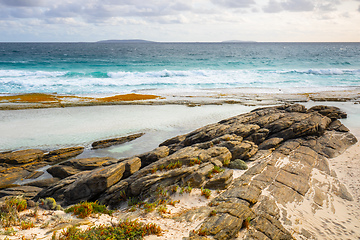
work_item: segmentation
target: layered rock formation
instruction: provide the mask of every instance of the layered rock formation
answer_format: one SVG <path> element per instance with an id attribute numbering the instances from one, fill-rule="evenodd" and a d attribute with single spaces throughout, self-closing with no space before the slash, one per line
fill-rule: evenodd
<path id="1" fill-rule="evenodd" d="M 203 127 L 190 133 L 172 138 L 162 143 L 155 150 L 127 159 L 96 158 L 86 159 L 76 159 L 64 162 L 49 169 L 50 174 L 63 179 L 44 189 L 35 198 L 53 197 L 64 206 L 86 200 L 90 201 L 97 200 L 114 208 L 123 201 L 122 195 L 151 199 L 157 189 L 169 189 L 174 186 L 187 186 L 214 189 L 225 189 L 222 193 L 214 199 L 206 210 L 216 212 L 213 216 L 204 215 L 202 211 L 194 210 L 193 215 L 203 219 L 201 226 L 190 233 L 189 239 L 207 239 L 203 235 L 210 236 L 215 239 L 231 239 L 236 237 L 242 228 L 252 226 L 241 238 L 246 239 L 294 239 L 293 234 L 285 223 L 291 222 L 286 213 L 286 206 L 290 203 L 310 202 L 314 211 L 322 207 L 331 205 L 330 193 L 351 202 L 352 196 L 330 170 L 328 159 L 336 156 L 358 141 L 338 119 L 346 117 L 346 113 L 335 107 L 319 106 L 307 109 L 300 104 L 262 108 Z M 233 170 L 226 168 L 222 172 L 221 168 L 242 163 L 246 161 L 252 165 L 243 175 L 234 179 Z M 303 237 L 307 238 L 312 234 L 304 230 Z M 5 154 L 4 159 L 11 159 Z"/>

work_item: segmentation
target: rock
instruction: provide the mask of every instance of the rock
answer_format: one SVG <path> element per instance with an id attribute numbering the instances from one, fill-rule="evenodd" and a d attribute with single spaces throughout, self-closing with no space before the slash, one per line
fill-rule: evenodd
<path id="1" fill-rule="evenodd" d="M 0 198 L 7 196 L 22 196 L 27 199 L 33 198 L 36 195 L 43 189 L 41 188 L 30 186 L 16 186 L 18 187 L 13 187 L 0 190 Z"/>
<path id="2" fill-rule="evenodd" d="M 352 196 L 348 191 L 345 185 L 341 183 L 338 181 L 336 181 L 334 185 L 333 183 L 331 190 L 334 194 L 343 199 L 350 201 L 354 201 L 353 197 Z"/>
<path id="3" fill-rule="evenodd" d="M 323 134 L 331 122 L 331 119 L 315 112 L 310 114 L 297 113 L 290 117 L 291 126 L 288 127 L 277 133 L 272 136 L 275 137 L 282 138 L 285 140 L 297 138 L 299 137 L 313 135 L 318 136 Z"/>
<path id="4" fill-rule="evenodd" d="M 76 156 L 80 154 L 84 151 L 84 147 L 80 146 L 78 147 L 72 147 L 59 149 L 46 153 L 43 157 L 44 160 L 52 163 L 55 162 L 63 161 Z"/>
<path id="5" fill-rule="evenodd" d="M 0 154 L 0 163 L 4 162 L 7 163 L 11 164 L 15 164 L 19 165 L 20 164 L 24 164 L 36 161 L 43 157 L 44 153 L 42 150 L 34 149 L 29 149 L 25 150 L 22 150 L 8 153 L 4 153 Z"/>
<path id="6" fill-rule="evenodd" d="M 16 180 L 24 178 L 30 174 L 30 172 L 20 167 L 11 167 L 9 168 L 5 168 L 5 169 L 0 171 L 0 187 L 3 186 L 5 186 L 14 183 Z"/>
<path id="7" fill-rule="evenodd" d="M 72 183 L 65 189 L 64 194 L 66 201 L 70 203 L 88 200 L 97 195 L 101 193 L 115 184 L 121 179 L 125 170 L 125 163 L 122 162 L 117 164 L 106 167 L 99 168 L 89 172 L 81 176 Z"/>
<path id="8" fill-rule="evenodd" d="M 123 178 L 126 178 L 138 171 L 140 168 L 142 163 L 140 159 L 141 158 L 136 157 L 129 159 L 125 161 L 124 160 L 125 166 L 125 171 L 123 175 Z"/>
<path id="9" fill-rule="evenodd" d="M 152 163 L 157 161 L 162 158 L 167 157 L 169 154 L 169 148 L 166 146 L 161 146 L 147 153 L 137 156 L 141 159 L 141 167 L 145 167 Z"/>
<path id="10" fill-rule="evenodd" d="M 35 179 L 43 175 L 45 173 L 42 171 L 35 171 L 33 172 L 29 175 L 25 178 L 27 179 Z"/>
<path id="11" fill-rule="evenodd" d="M 154 192 L 157 186 L 165 186 L 163 187 L 169 186 L 181 181 L 181 179 L 186 179 L 187 176 L 199 169 L 199 165 L 196 165 L 191 167 L 181 168 L 176 169 L 162 172 L 157 172 L 150 175 L 147 175 L 137 179 L 129 185 L 130 192 L 132 196 L 137 196 L 141 194 L 146 195 L 151 187 Z"/>
<path id="12" fill-rule="evenodd" d="M 262 233 L 268 237 L 270 239 L 279 239 L 288 240 L 295 239 L 282 225 L 279 220 L 277 220 L 271 216 L 267 214 L 263 214 L 258 216 L 253 220 L 251 222 L 252 226 L 258 231 Z"/>
<path id="13" fill-rule="evenodd" d="M 120 162 L 120 163 L 112 165 L 106 167 L 102 167 L 95 169 L 91 171 L 83 171 L 57 182 L 41 192 L 33 199 L 37 200 L 41 198 L 51 197 L 64 205 L 72 204 L 77 202 L 90 200 L 94 197 L 100 195 L 101 193 L 115 184 L 121 179 L 125 170 L 126 162 Z"/>
<path id="14" fill-rule="evenodd" d="M 233 169 L 237 169 L 244 170 L 248 169 L 248 167 L 246 163 L 247 162 L 242 161 L 244 160 L 239 159 L 235 159 L 235 160 L 230 162 L 230 164 L 226 167 Z"/>
<path id="15" fill-rule="evenodd" d="M 329 106 L 319 105 L 317 106 L 312 107 L 307 111 L 310 112 L 317 112 L 321 114 L 334 120 L 338 119 L 347 118 L 347 114 L 341 110 L 337 107 Z"/>
<path id="16" fill-rule="evenodd" d="M 220 203 L 214 210 L 218 213 L 214 216 L 208 217 L 203 223 L 200 228 L 206 231 L 208 235 L 212 235 L 214 239 L 230 239 L 234 238 L 241 228 L 244 220 L 250 217 L 250 218 L 254 217 L 254 213 L 248 206 L 238 203 L 232 203 Z"/>
<path id="17" fill-rule="evenodd" d="M 184 135 L 179 135 L 181 136 L 177 136 L 172 138 L 165 141 L 159 145 L 160 147 L 163 146 L 167 146 L 180 143 L 181 142 L 185 140 L 186 136 Z"/>
<path id="18" fill-rule="evenodd" d="M 60 202 L 65 205 L 67 204 L 64 196 L 64 192 L 67 188 L 70 185 L 83 176 L 89 174 L 90 171 L 84 171 L 66 178 L 59 181 L 55 183 L 44 189 L 35 196 L 34 198 L 35 202 L 41 198 L 51 197 L 53 198 L 58 202 Z"/>
<path id="19" fill-rule="evenodd" d="M 55 166 L 49 168 L 47 171 L 49 173 L 54 177 L 58 178 L 63 179 L 76 174 L 82 171 L 70 166 L 56 165 Z"/>
<path id="20" fill-rule="evenodd" d="M 67 161 L 60 164 L 62 166 L 68 166 L 81 171 L 92 170 L 102 166 L 107 166 L 118 162 L 119 160 L 109 157 L 95 157 L 91 158 L 74 159 Z"/>
<path id="21" fill-rule="evenodd" d="M 111 146 L 116 145 L 122 144 L 127 142 L 132 141 L 144 135 L 146 133 L 136 133 L 138 134 L 134 134 L 123 137 L 110 139 L 103 140 L 92 143 L 92 147 L 93 149 L 106 148 Z"/>
<path id="22" fill-rule="evenodd" d="M 107 157 L 95 157 L 93 158 L 74 159 L 61 163 L 61 164 L 50 167 L 47 171 L 49 173 L 54 177 L 56 177 L 62 179 L 78 173 L 82 171 L 92 170 L 103 166 L 107 166 L 115 163 L 119 161 L 118 159 Z"/>
<path id="23" fill-rule="evenodd" d="M 254 155 L 255 155 L 258 150 L 258 146 L 253 143 L 254 142 L 245 141 L 241 142 L 235 141 L 226 141 L 228 142 L 223 142 L 217 145 L 217 146 L 224 147 L 228 148 L 232 155 L 232 158 L 233 160 L 239 158 L 239 159 L 243 159 L 245 160 L 250 158 Z"/>
<path id="24" fill-rule="evenodd" d="M 323 136 L 315 139 L 308 139 L 305 143 L 304 141 L 303 145 L 308 146 L 320 154 L 328 158 L 333 158 L 340 155 L 342 153 L 349 147 L 357 142 L 357 140 L 355 136 L 350 133 L 346 132 L 327 131 Z"/>
<path id="25" fill-rule="evenodd" d="M 207 162 L 199 166 L 199 168 L 195 172 L 191 174 L 186 178 L 184 180 L 185 183 L 192 187 L 195 187 L 200 188 L 203 184 L 207 178 L 207 174 L 213 170 L 214 166 L 213 164 Z"/>
<path id="26" fill-rule="evenodd" d="M 339 120 L 336 120 L 332 122 L 329 126 L 327 130 L 331 131 L 332 130 L 338 131 L 341 132 L 349 132 L 349 129 L 342 124 Z"/>
<path id="27" fill-rule="evenodd" d="M 205 183 L 204 188 L 211 189 L 216 189 L 214 190 L 221 189 L 225 189 L 230 186 L 231 183 L 233 179 L 233 170 L 228 170 L 216 175 L 208 181 Z"/>
<path id="28" fill-rule="evenodd" d="M 270 148 L 275 148 L 285 139 L 277 137 L 273 137 L 273 138 L 268 139 L 263 142 L 259 145 L 259 149 L 263 150 L 272 149 Z"/>
<path id="29" fill-rule="evenodd" d="M 269 134 L 270 131 L 269 130 L 265 128 L 262 128 L 260 129 L 245 139 L 252 142 L 253 142 L 257 145 L 261 144 L 266 138 Z"/>
<path id="30" fill-rule="evenodd" d="M 49 179 L 45 179 L 34 181 L 23 185 L 28 186 L 32 186 L 42 188 L 46 188 L 56 183 L 61 180 L 58 178 L 47 178 Z"/>

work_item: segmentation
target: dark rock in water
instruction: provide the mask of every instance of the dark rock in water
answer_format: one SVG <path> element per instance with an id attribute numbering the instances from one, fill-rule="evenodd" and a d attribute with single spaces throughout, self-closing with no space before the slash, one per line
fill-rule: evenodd
<path id="1" fill-rule="evenodd" d="M 43 188 L 40 188 L 32 186 L 16 186 L 18 187 L 13 187 L 0 190 L 0 198 L 7 196 L 23 196 L 23 197 L 28 199 L 32 198 L 38 194 L 42 189 Z"/>
<path id="2" fill-rule="evenodd" d="M 15 164 L 19 165 L 20 164 L 24 164 L 36 161 L 43 157 L 44 153 L 43 151 L 36 149 L 30 149 L 26 150 L 22 150 L 8 153 L 4 153 L 0 154 L 0 163 L 4 163 Z"/>
<path id="3" fill-rule="evenodd" d="M 237 169 L 244 170 L 248 169 L 248 167 L 246 163 L 247 162 L 242 161 L 244 160 L 239 159 L 235 159 L 235 160 L 230 162 L 230 164 L 226 167 L 233 169 Z"/>
<path id="4" fill-rule="evenodd" d="M 122 144 L 127 142 L 132 141 L 144 135 L 146 133 L 137 133 L 139 134 L 135 134 L 123 137 L 110 139 L 103 140 L 92 143 L 92 147 L 93 149 L 106 148 L 115 145 Z"/>
<path id="5" fill-rule="evenodd" d="M 76 156 L 80 154 L 84 151 L 84 147 L 80 146 L 78 147 L 74 147 L 58 149 L 53 151 L 51 151 L 45 154 L 43 158 L 45 161 L 52 162 L 56 162 L 63 161 Z"/>

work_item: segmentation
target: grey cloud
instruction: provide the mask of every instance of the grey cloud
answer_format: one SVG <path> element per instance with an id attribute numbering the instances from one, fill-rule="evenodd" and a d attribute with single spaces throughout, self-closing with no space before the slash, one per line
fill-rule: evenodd
<path id="1" fill-rule="evenodd" d="M 305 0 L 289 0 L 283 3 L 283 5 L 284 9 L 289 11 L 296 12 L 306 11 L 310 11 L 314 9 L 314 5 L 311 1 Z"/>
<path id="2" fill-rule="evenodd" d="M 318 10 L 322 12 L 327 12 L 334 11 L 338 8 L 336 7 L 341 4 L 341 0 L 318 0 L 314 1 L 306 0 L 283 0 L 281 1 L 277 0 L 269 0 L 268 4 L 267 5 L 263 7 L 263 11 L 269 13 L 275 13 L 283 11 L 298 12 L 304 12 L 309 11 Z"/>
<path id="3" fill-rule="evenodd" d="M 44 0 L 0 0 L 0 3 L 6 6 L 23 7 L 33 7 L 42 6 L 47 2 Z"/>
<path id="4" fill-rule="evenodd" d="M 275 13 L 280 12 L 284 10 L 282 4 L 275 0 L 270 0 L 268 4 L 268 5 L 263 8 L 263 11 L 269 13 Z"/>
<path id="5" fill-rule="evenodd" d="M 218 5 L 223 6 L 229 8 L 247 8 L 252 6 L 256 2 L 253 0 L 211 0 L 212 3 Z"/>

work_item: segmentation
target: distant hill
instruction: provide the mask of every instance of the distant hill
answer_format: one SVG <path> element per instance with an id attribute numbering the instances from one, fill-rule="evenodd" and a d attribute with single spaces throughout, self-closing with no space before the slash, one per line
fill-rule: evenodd
<path id="1" fill-rule="evenodd" d="M 222 41 L 222 43 L 254 43 L 257 41 L 249 41 L 235 40 L 228 40 L 226 41 Z"/>
<path id="2" fill-rule="evenodd" d="M 138 39 L 129 39 L 125 40 L 105 40 L 99 41 L 96 43 L 155 43 L 152 41 L 150 41 Z"/>

